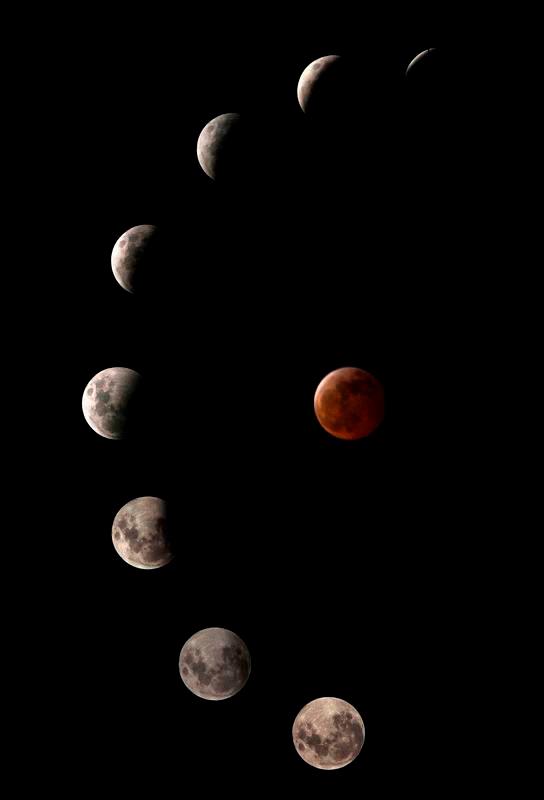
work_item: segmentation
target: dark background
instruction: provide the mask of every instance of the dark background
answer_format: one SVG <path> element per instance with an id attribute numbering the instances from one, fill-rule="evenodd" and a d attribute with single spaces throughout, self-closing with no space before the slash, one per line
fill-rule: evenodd
<path id="1" fill-rule="evenodd" d="M 268 788 L 336 794 L 355 786 L 371 798 L 419 784 L 417 759 L 406 767 L 406 751 L 431 748 L 436 719 L 454 702 L 444 688 L 444 665 L 455 663 L 453 608 L 457 597 L 454 537 L 456 494 L 463 494 L 463 478 L 454 465 L 467 456 L 462 403 L 452 390 L 451 369 L 468 363 L 471 292 L 467 292 L 467 263 L 462 254 L 471 236 L 466 177 L 479 158 L 470 139 L 472 95 L 461 68 L 450 72 L 445 90 L 424 98 L 408 93 L 403 74 L 412 57 L 437 41 L 437 34 L 352 37 L 347 22 L 306 31 L 294 42 L 262 22 L 255 33 L 217 41 L 158 17 L 112 28 L 96 20 L 48 54 L 48 71 L 37 78 L 42 105 L 36 112 L 51 125 L 49 166 L 60 200 L 59 226 L 67 243 L 58 262 L 66 293 L 60 295 L 61 314 L 49 323 L 64 359 L 70 404 L 66 468 L 72 518 L 52 580 L 59 645 L 55 662 L 55 699 L 65 718 L 59 754 L 73 769 L 75 783 L 134 792 L 177 793 L 194 780 L 204 795 L 220 791 L 253 796 Z M 341 696 L 361 712 L 368 736 L 360 756 L 346 769 L 328 773 L 306 766 L 291 744 L 291 725 L 302 705 L 322 695 Z M 313 415 L 313 393 L 322 376 L 341 366 L 358 366 L 373 372 L 386 387 L 386 420 L 366 441 L 342 442 L 324 433 Z M 95 373 L 109 366 L 133 367 L 152 387 L 159 410 L 135 441 L 110 442 L 91 431 L 81 413 L 82 390 Z M 179 650 L 192 633 L 209 626 L 229 627 L 244 639 L 252 655 L 252 675 L 236 697 L 214 704 L 195 697 L 182 684 L 178 671 Z M 142 494 L 163 497 L 174 511 L 181 552 L 172 564 L 156 571 L 137 571 L 115 555 L 110 526 L 121 505 Z M 214 116 L 231 111 L 254 115 L 263 132 L 253 179 L 241 186 L 216 184 L 203 173 L 195 156 L 199 131 Z M 170 271 L 154 295 L 130 296 L 114 280 L 109 260 L 114 243 L 128 227 L 146 223 L 158 224 L 172 237 Z M 352 60 L 357 89 L 347 117 L 320 126 L 307 119 L 298 106 L 296 88 L 301 71 L 314 59 L 333 52 Z M 458 64 L 459 47 L 443 50 Z"/>

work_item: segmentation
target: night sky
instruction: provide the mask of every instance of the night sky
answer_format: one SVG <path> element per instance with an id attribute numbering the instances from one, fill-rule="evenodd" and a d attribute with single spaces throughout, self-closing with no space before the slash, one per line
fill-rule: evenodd
<path id="1" fill-rule="evenodd" d="M 48 168 L 58 181 L 60 227 L 68 237 L 59 266 L 67 282 L 61 319 L 50 321 L 65 363 L 68 479 L 71 521 L 58 562 L 56 629 L 60 630 L 56 680 L 66 722 L 60 751 L 74 773 L 74 786 L 159 796 L 193 793 L 259 797 L 267 788 L 339 797 L 351 788 L 376 799 L 411 786 L 402 759 L 436 711 L 423 710 L 428 692 L 445 708 L 439 676 L 450 613 L 448 552 L 454 511 L 444 504 L 443 491 L 452 486 L 448 460 L 462 445 L 451 387 L 451 367 L 461 364 L 466 343 L 459 320 L 462 241 L 467 237 L 464 205 L 468 111 L 451 70 L 444 89 L 424 97 L 408 93 L 403 72 L 414 55 L 440 43 L 434 33 L 392 39 L 370 33 L 355 41 L 347 24 L 289 39 L 260 22 L 258 34 L 217 45 L 201 33 L 157 17 L 114 29 L 97 21 L 51 53 L 42 98 L 54 143 Z M 306 765 L 294 751 L 290 727 L 302 706 L 320 696 L 337 696 L 355 705 L 366 725 L 366 741 L 359 757 L 344 769 L 328 773 Z M 328 372 L 346 365 L 371 371 L 385 385 L 386 419 L 376 433 L 355 443 L 336 440 L 320 427 L 313 412 L 314 389 Z M 194 632 L 210 626 L 229 627 L 245 641 L 253 658 L 250 680 L 236 697 L 213 704 L 186 690 L 177 671 L 180 648 Z M 81 393 L 94 373 L 111 366 L 131 367 L 144 376 L 153 393 L 153 412 L 139 438 L 110 442 L 92 431 L 81 414 Z M 166 499 L 174 514 L 179 553 L 172 565 L 148 572 L 131 568 L 113 551 L 112 519 L 123 504 L 143 494 Z M 257 127 L 254 172 L 244 183 L 221 185 L 205 176 L 195 156 L 198 134 L 211 117 L 234 111 L 253 116 Z M 149 294 L 131 296 L 116 283 L 110 265 L 111 250 L 121 233 L 139 223 L 160 225 L 169 238 L 168 268 Z M 299 76 L 311 60 L 334 52 L 353 62 L 354 94 L 345 115 L 318 126 L 302 114 L 295 95 Z"/>

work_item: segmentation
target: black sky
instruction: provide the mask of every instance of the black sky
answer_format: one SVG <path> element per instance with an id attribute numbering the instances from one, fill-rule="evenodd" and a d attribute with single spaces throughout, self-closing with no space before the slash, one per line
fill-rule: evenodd
<path id="1" fill-rule="evenodd" d="M 36 113 L 50 130 L 42 141 L 63 247 L 58 259 L 61 313 L 49 321 L 64 365 L 65 491 L 70 499 L 70 523 L 59 538 L 52 595 L 58 639 L 54 688 L 65 721 L 60 749 L 74 773 L 73 785 L 168 796 L 195 782 L 204 796 L 220 792 L 259 796 L 267 786 L 323 796 L 355 789 L 369 798 L 417 785 L 406 770 L 405 753 L 415 734 L 435 724 L 429 693 L 447 708 L 440 677 L 450 628 L 453 526 L 451 463 L 462 448 L 450 367 L 463 363 L 468 342 L 458 311 L 466 297 L 465 264 L 459 254 L 469 237 L 465 203 L 470 99 L 451 78 L 446 91 L 428 100 L 408 95 L 403 77 L 408 61 L 439 38 L 428 34 L 355 39 L 341 24 L 304 34 L 294 43 L 261 22 L 256 32 L 219 45 L 189 26 L 154 17 L 153 22 L 111 27 L 98 19 L 49 52 L 45 74 L 36 76 Z M 82 389 L 95 373 L 111 365 L 136 368 L 153 388 L 158 412 L 145 436 L 129 443 L 104 440 L 88 427 L 81 412 Z M 313 392 L 324 374 L 340 366 L 357 366 L 375 373 L 386 389 L 386 420 L 371 438 L 353 443 L 337 441 L 320 429 L 313 414 Z M 290 740 L 293 719 L 304 704 L 324 694 L 341 697 L 359 709 L 368 735 L 360 757 L 347 768 L 331 774 L 309 768 L 297 755 Z M 182 644 L 197 630 L 211 626 L 230 627 L 246 641 L 253 659 L 251 678 L 239 696 L 210 704 L 189 694 L 179 678 L 177 662 Z M 173 565 L 149 573 L 130 568 L 116 555 L 111 542 L 111 521 L 122 504 L 142 494 L 167 499 L 176 513 L 181 551 Z M 243 186 L 218 186 L 205 176 L 196 159 L 197 134 L 212 117 L 232 110 L 254 116 L 263 133 L 253 181 Z M 161 225 L 172 239 L 170 272 L 153 296 L 132 297 L 118 286 L 110 268 L 111 248 L 127 227 L 146 223 Z M 319 129 L 303 116 L 296 99 L 298 77 L 309 61 L 334 52 L 352 60 L 358 88 L 346 118 Z M 53 234 L 49 262 L 56 263 Z"/>

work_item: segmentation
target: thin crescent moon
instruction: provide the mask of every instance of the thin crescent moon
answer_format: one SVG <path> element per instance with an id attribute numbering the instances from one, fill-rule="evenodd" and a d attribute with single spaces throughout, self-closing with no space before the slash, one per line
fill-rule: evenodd
<path id="1" fill-rule="evenodd" d="M 412 67 L 417 63 L 427 54 L 436 50 L 436 48 L 430 48 L 423 51 L 416 56 L 409 64 L 406 70 L 405 75 L 407 75 Z"/>

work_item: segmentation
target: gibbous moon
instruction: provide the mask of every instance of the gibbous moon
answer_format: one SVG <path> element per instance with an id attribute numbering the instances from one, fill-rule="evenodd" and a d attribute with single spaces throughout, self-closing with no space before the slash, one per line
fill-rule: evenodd
<path id="1" fill-rule="evenodd" d="M 303 71 L 300 77 L 297 88 L 297 97 L 302 110 L 307 113 L 325 113 L 334 109 L 342 93 L 342 63 L 339 55 L 329 55 L 317 59 L 309 64 Z"/>
<path id="2" fill-rule="evenodd" d="M 168 530 L 168 522 L 167 505 L 162 499 L 155 497 L 139 497 L 129 502 L 122 507 L 115 516 L 112 528 L 112 537 L 114 548 L 124 561 L 132 566 L 143 569 L 153 569 L 161 567 L 169 563 L 174 557 Z"/>
<path id="3" fill-rule="evenodd" d="M 368 436 L 379 426 L 384 416 L 384 392 L 381 383 L 370 373 L 358 368 L 344 367 L 329 373 L 318 385 L 314 399 L 314 408 L 318 421 L 326 431 L 338 438 L 346 440 L 355 440 Z"/>
<path id="4" fill-rule="evenodd" d="M 197 155 L 199 163 L 206 174 L 214 180 L 234 172 L 241 167 L 244 161 L 245 137 L 244 125 L 240 114 L 234 113 L 226 113 L 214 118 L 204 127 L 199 136 L 197 144 Z"/>
<path id="5" fill-rule="evenodd" d="M 124 438 L 129 434 L 132 427 L 134 408 L 141 395 L 141 376 L 134 370 L 122 367 L 114 367 L 103 370 L 95 375 L 87 385 L 83 393 L 82 406 L 84 416 L 87 422 L 94 431 L 105 438 L 118 440 Z"/>
<path id="6" fill-rule="evenodd" d="M 153 270 L 157 254 L 158 230 L 155 225 L 138 225 L 127 230 L 117 241 L 114 246 L 111 257 L 111 263 L 114 276 L 123 289 L 131 293 L 135 292 Z"/>
<path id="7" fill-rule="evenodd" d="M 232 631 L 222 628 L 207 628 L 196 633 L 185 643 L 181 651 L 179 661 L 179 669 L 182 680 L 188 689 L 199 697 L 209 700 L 220 700 L 232 697 L 240 691 L 247 682 L 251 669 L 250 654 L 244 642 Z"/>
<path id="8" fill-rule="evenodd" d="M 365 736 L 365 730 L 363 720 L 355 708 L 344 700 L 331 697 L 324 697 L 315 700 L 304 706 L 297 716 L 293 725 L 292 734 L 295 747 L 302 759 L 312 766 L 326 770 L 338 769 L 351 763 L 361 751 Z"/>

